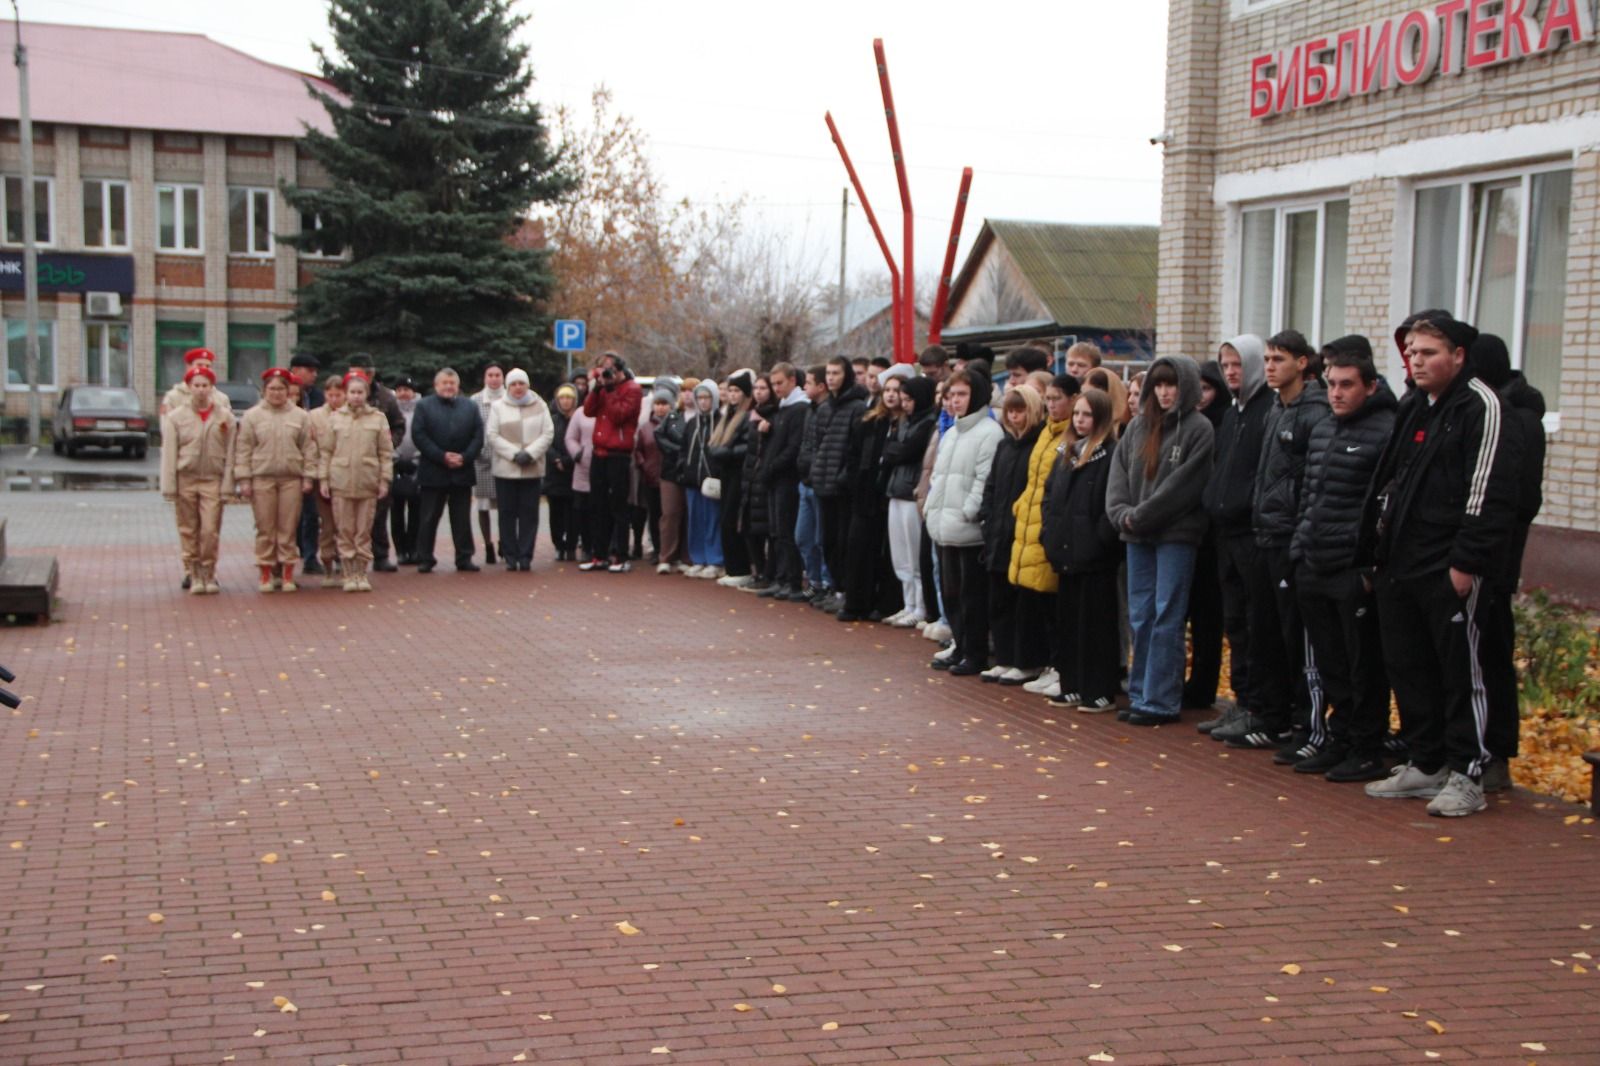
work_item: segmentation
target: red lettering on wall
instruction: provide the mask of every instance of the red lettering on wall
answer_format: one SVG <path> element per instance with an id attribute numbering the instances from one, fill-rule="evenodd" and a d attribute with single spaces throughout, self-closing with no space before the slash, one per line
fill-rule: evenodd
<path id="1" fill-rule="evenodd" d="M 1433 18 L 1426 12 L 1412 11 L 1401 18 L 1393 51 L 1395 77 L 1401 85 L 1414 85 L 1430 76 L 1438 66 L 1439 34 L 1435 32 Z"/>
<path id="2" fill-rule="evenodd" d="M 1274 96 L 1274 112 L 1279 113 L 1299 107 L 1298 93 L 1303 55 L 1303 46 L 1297 44 L 1287 53 L 1281 53 L 1276 74 L 1276 90 Z"/>
<path id="3" fill-rule="evenodd" d="M 1466 24 L 1465 39 L 1465 69 L 1476 69 L 1496 63 L 1498 58 L 1494 46 L 1484 47 L 1483 37 L 1499 29 L 1495 17 L 1485 11 L 1493 4 L 1504 0 L 1471 0 Z"/>
<path id="4" fill-rule="evenodd" d="M 1467 0 L 1447 0 L 1434 8 L 1441 35 L 1441 73 L 1450 74 L 1460 74 L 1461 66 L 1455 60 L 1460 50 L 1457 28 L 1463 12 L 1467 5 Z"/>
<path id="5" fill-rule="evenodd" d="M 1270 53 L 1253 57 L 1250 64 L 1250 114 L 1252 118 L 1262 118 L 1275 113 L 1273 107 L 1273 89 L 1271 80 L 1260 73 L 1265 68 L 1271 68 L 1275 62 L 1275 56 Z"/>
<path id="6" fill-rule="evenodd" d="M 1593 33 L 1589 7 L 1585 0 L 1550 0 L 1538 47 L 1539 52 L 1550 48 L 1552 39 L 1557 32 L 1566 32 L 1568 41 L 1576 43 L 1589 39 Z"/>
<path id="7" fill-rule="evenodd" d="M 1529 30 L 1526 11 L 1528 0 L 1505 0 L 1502 15 L 1502 29 L 1500 47 L 1500 59 L 1505 60 L 1526 55 L 1529 50 Z"/>
<path id="8" fill-rule="evenodd" d="M 1328 50 L 1326 36 L 1306 42 L 1304 46 L 1305 66 L 1300 93 L 1301 106 L 1311 107 L 1321 103 L 1328 97 L 1329 75 L 1327 63 L 1323 60 Z"/>
<path id="9" fill-rule="evenodd" d="M 1388 19 L 1365 27 L 1363 33 L 1362 66 L 1359 85 L 1356 91 L 1364 95 L 1373 91 L 1388 88 L 1391 83 L 1392 71 L 1390 56 L 1395 20 Z"/>
<path id="10" fill-rule="evenodd" d="M 1360 68 L 1360 30 L 1347 30 L 1338 35 L 1335 47 L 1334 70 L 1334 81 L 1329 93 L 1329 100 L 1336 100 L 1351 95 L 1356 86 Z"/>

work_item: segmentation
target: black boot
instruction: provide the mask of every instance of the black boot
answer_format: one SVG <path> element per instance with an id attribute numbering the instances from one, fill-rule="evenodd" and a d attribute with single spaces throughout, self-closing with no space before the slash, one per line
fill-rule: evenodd
<path id="1" fill-rule="evenodd" d="M 486 563 L 489 565 L 494 565 L 496 561 L 496 553 L 492 542 L 485 542 L 485 551 Z"/>

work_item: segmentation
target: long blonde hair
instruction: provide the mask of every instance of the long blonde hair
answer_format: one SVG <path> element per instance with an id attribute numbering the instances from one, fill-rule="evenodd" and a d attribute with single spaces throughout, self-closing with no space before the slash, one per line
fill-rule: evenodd
<path id="1" fill-rule="evenodd" d="M 1002 425 L 1007 435 L 1020 439 L 1044 421 L 1045 411 L 1044 403 L 1039 391 L 1030 384 L 1023 384 L 1007 391 L 1002 402 L 1002 413 L 1012 410 L 1024 410 L 1026 414 L 1026 424 L 1020 432 L 1013 431 L 1008 420 L 1002 419 Z"/>

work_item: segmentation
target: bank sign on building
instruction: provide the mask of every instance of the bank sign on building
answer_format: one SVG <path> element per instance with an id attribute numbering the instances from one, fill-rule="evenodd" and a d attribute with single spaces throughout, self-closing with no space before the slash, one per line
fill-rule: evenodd
<path id="1" fill-rule="evenodd" d="M 1206 357 L 1228 336 L 1296 328 L 1317 344 L 1351 332 L 1369 337 L 1386 376 L 1397 385 L 1405 378 L 1392 330 L 1411 310 L 1442 307 L 1505 339 L 1515 364 L 1547 398 L 1549 443 L 1544 509 L 1530 544 L 1524 578 L 1600 604 L 1600 151 L 1600 45 L 1596 44 L 1597 0 L 1452 0 L 1426 5 L 1348 0 L 1171 0 L 1157 334 L 1161 351 Z"/>

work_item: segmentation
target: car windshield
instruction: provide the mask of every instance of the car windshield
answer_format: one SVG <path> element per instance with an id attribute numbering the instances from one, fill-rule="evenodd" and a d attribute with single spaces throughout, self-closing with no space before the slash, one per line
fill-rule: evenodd
<path id="1" fill-rule="evenodd" d="M 135 412 L 139 410 L 138 395 L 132 390 L 116 388 L 81 388 L 74 391 L 72 401 L 73 407 L 118 410 Z"/>

